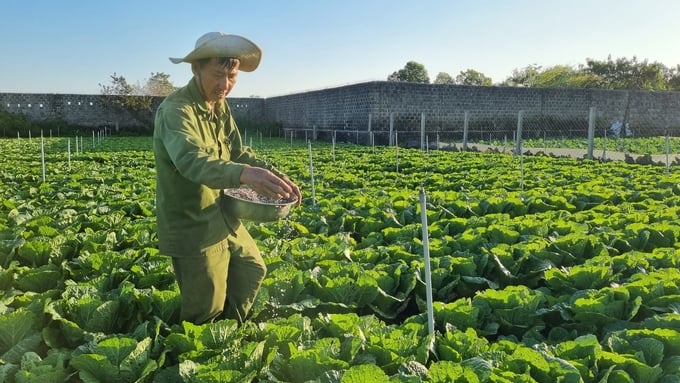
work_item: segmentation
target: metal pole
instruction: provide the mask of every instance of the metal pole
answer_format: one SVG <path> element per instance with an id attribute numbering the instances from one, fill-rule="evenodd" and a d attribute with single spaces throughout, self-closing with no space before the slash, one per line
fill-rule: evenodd
<path id="1" fill-rule="evenodd" d="M 398 136 L 397 132 L 396 134 L 395 132 L 395 172 L 398 173 L 399 173 L 399 147 L 397 142 Z"/>
<path id="2" fill-rule="evenodd" d="M 389 120 L 389 146 L 395 145 L 394 144 L 394 135 L 393 137 L 394 131 L 394 113 L 390 113 Z"/>
<path id="3" fill-rule="evenodd" d="M 429 240 L 427 216 L 426 203 L 426 197 L 424 187 L 421 186 L 420 191 L 421 218 L 422 226 L 422 237 L 425 268 L 426 292 L 427 309 L 428 319 L 428 329 L 430 335 L 434 334 L 434 325 L 433 302 L 432 291 L 431 272 L 429 248 Z"/>
<path id="4" fill-rule="evenodd" d="M 463 142 L 462 147 L 463 151 L 467 151 L 468 147 L 468 134 L 469 116 L 469 112 L 465 110 L 464 115 L 463 138 Z"/>
<path id="5" fill-rule="evenodd" d="M 517 155 L 521 154 L 522 150 L 522 137 L 523 117 L 524 111 L 519 111 L 518 114 L 517 126 L 516 135 L 516 145 L 515 154 Z"/>
<path id="6" fill-rule="evenodd" d="M 420 138 L 421 150 L 425 150 L 425 113 L 423 112 L 421 112 L 421 117 Z"/>
<path id="7" fill-rule="evenodd" d="M 595 128 L 595 124 L 596 108 L 594 107 L 590 107 L 589 114 L 588 136 L 588 140 L 587 159 L 593 159 L 594 137 Z"/>
<path id="8" fill-rule="evenodd" d="M 523 154 L 522 149 L 522 138 L 523 116 L 523 111 L 519 111 L 518 116 L 517 130 L 516 139 L 516 152 L 520 157 L 520 186 L 521 192 L 523 192 L 524 182 Z"/>
<path id="9" fill-rule="evenodd" d="M 312 151 L 311 141 L 308 141 L 309 159 L 309 165 L 311 181 L 312 191 L 312 205 L 316 207 L 315 190 L 314 172 L 313 168 Z"/>
<path id="10" fill-rule="evenodd" d="M 44 142 L 43 133 L 41 129 L 41 153 L 42 173 L 42 181 L 45 182 L 46 182 L 46 178 L 45 159 Z"/>
<path id="11" fill-rule="evenodd" d="M 670 142 L 669 133 L 667 130 L 666 135 L 665 145 L 666 147 L 666 174 L 668 177 L 670 170 L 670 158 L 669 160 L 670 154 Z"/>

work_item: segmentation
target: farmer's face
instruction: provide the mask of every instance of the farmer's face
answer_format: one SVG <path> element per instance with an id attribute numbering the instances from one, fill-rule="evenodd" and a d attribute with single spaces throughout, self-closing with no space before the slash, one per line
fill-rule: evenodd
<path id="1" fill-rule="evenodd" d="M 215 102 L 224 99 L 230 93 L 237 81 L 239 65 L 238 61 L 230 68 L 217 60 L 213 58 L 206 64 L 201 67 L 196 66 L 193 69 L 196 76 L 204 93 L 207 102 Z"/>

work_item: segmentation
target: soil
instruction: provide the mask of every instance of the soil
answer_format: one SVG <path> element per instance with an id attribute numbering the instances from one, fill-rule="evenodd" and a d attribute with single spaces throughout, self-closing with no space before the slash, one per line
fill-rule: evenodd
<path id="1" fill-rule="evenodd" d="M 592 159 L 602 161 L 620 161 L 628 163 L 660 165 L 673 165 L 680 164 L 680 154 L 671 154 L 667 157 L 665 154 L 661 155 L 643 155 L 634 153 L 630 153 L 611 151 L 593 150 L 593 155 Z M 523 153 L 531 155 L 544 155 L 558 157 L 568 157 L 580 159 L 587 158 L 587 150 L 583 149 L 551 148 L 538 148 L 522 147 Z M 470 144 L 468 150 L 473 151 L 488 152 L 513 153 L 514 147 L 506 147 L 478 144 Z M 460 150 L 455 144 L 451 149 Z"/>
<path id="2" fill-rule="evenodd" d="M 258 193 L 252 189 L 247 187 L 239 187 L 241 188 L 224 189 L 225 194 L 239 199 L 263 204 L 285 204 L 289 203 L 294 202 L 294 199 L 284 199 L 286 198 L 277 199 L 264 196 Z"/>

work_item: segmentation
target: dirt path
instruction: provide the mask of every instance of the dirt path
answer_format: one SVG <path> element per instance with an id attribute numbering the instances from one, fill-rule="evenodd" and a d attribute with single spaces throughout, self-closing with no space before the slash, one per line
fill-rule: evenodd
<path id="1" fill-rule="evenodd" d="M 657 155 L 642 155 L 638 154 L 612 151 L 594 150 L 592 159 L 604 161 L 623 161 L 628 163 L 632 163 L 665 165 L 668 163 L 672 165 L 680 164 L 680 154 L 671 154 L 667 157 L 665 154 Z M 522 150 L 524 154 L 543 154 L 558 157 L 586 158 L 587 154 L 587 149 L 549 148 L 541 148 L 523 147 Z M 490 151 L 510 154 L 514 151 L 514 146 L 498 146 L 479 144 L 469 144 L 467 150 L 485 152 Z M 452 147 L 451 145 L 445 145 L 450 149 L 461 150 L 461 146 L 457 144 Z"/>

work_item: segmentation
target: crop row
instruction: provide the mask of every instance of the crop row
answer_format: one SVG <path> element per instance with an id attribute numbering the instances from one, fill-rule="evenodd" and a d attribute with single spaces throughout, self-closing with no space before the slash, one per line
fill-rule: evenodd
<path id="1" fill-rule="evenodd" d="M 37 142 L 10 140 L 0 142 L 6 166 L 1 170 L 0 261 L 0 374 L 3 381 L 317 381 L 546 382 L 679 382 L 680 378 L 680 259 L 678 253 L 680 194 L 677 174 L 658 167 L 543 157 L 516 157 L 500 154 L 445 152 L 314 144 L 311 167 L 306 143 L 267 142 L 254 148 L 301 184 L 305 201 L 285 220 L 264 224 L 247 223 L 265 256 L 269 271 L 248 323 L 240 328 L 230 320 L 199 326 L 178 322 L 179 295 L 168 258 L 158 253 L 154 212 L 154 169 L 148 138 L 107 138 L 102 144 L 66 158 L 64 140 L 52 139 L 47 146 L 45 183 L 43 179 Z M 418 188 L 426 190 L 429 245 L 436 331 L 430 335 L 426 322 L 423 234 Z"/>

